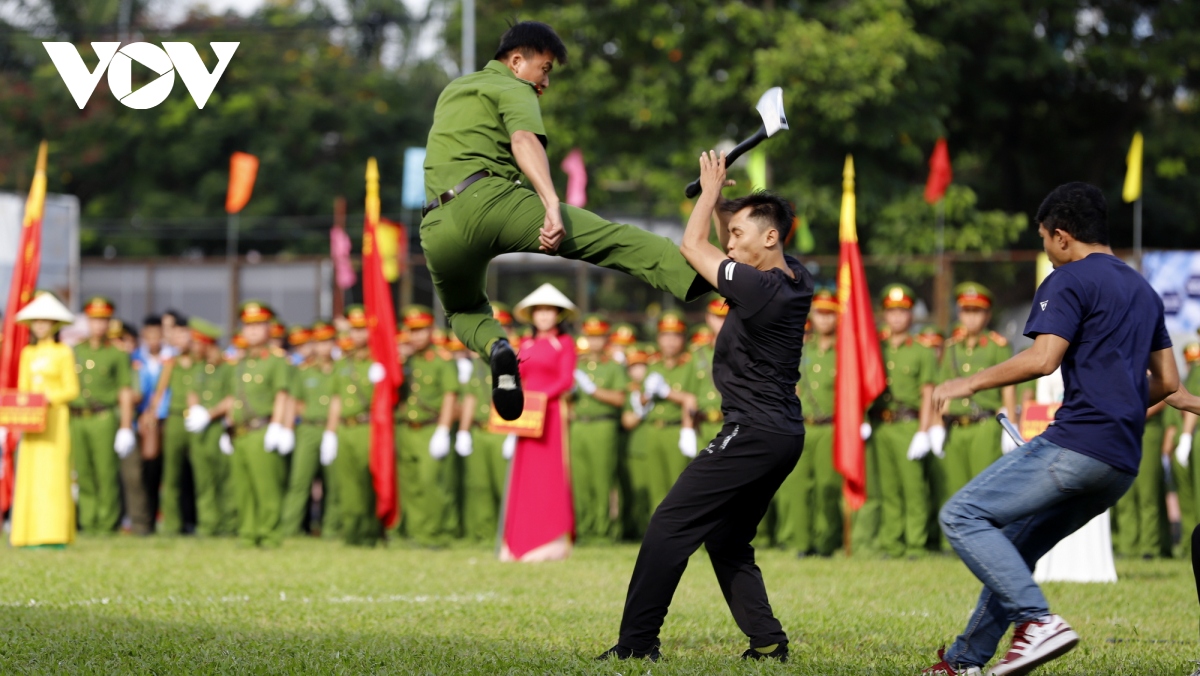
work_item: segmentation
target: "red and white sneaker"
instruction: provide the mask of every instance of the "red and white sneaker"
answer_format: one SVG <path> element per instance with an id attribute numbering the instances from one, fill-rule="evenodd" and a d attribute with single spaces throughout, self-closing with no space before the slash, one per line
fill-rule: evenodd
<path id="1" fill-rule="evenodd" d="M 945 676 L 981 676 L 982 673 L 980 667 L 970 667 L 965 669 L 957 669 L 944 660 L 945 647 L 944 646 L 938 650 L 939 662 L 921 672 L 922 675 Z"/>
<path id="2" fill-rule="evenodd" d="M 1031 621 L 1019 625 L 1014 632 L 1011 648 L 1005 656 L 990 672 L 990 676 L 1021 676 L 1030 672 L 1036 667 L 1059 657 L 1073 649 L 1079 641 L 1079 635 L 1058 615 L 1050 615 L 1045 622 Z"/>

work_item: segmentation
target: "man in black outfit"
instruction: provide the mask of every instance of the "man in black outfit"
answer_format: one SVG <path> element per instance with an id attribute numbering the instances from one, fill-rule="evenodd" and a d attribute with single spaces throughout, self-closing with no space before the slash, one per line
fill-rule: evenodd
<path id="1" fill-rule="evenodd" d="M 651 518 L 630 582 L 617 644 L 597 659 L 660 658 L 658 634 L 690 555 L 705 545 L 724 596 L 740 629 L 749 637 L 750 647 L 742 658 L 787 660 L 787 636 L 772 612 L 751 542 L 772 498 L 801 455 L 804 442 L 803 418 L 796 389 L 804 330 L 813 294 L 813 278 L 796 259 L 783 255 L 783 245 L 794 218 L 793 210 L 783 198 L 763 192 L 719 204 L 726 177 L 724 154 L 712 152 L 700 155 L 702 193 L 688 222 L 680 250 L 691 265 L 725 297 L 731 309 L 715 346 L 713 379 L 723 398 L 724 428 L 688 466 Z M 721 251 L 709 243 L 710 220 L 716 210 Z"/>

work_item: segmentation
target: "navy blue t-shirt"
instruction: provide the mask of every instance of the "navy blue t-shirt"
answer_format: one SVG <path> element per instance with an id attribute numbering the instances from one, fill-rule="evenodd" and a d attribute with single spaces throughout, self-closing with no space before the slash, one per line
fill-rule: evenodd
<path id="1" fill-rule="evenodd" d="M 1136 475 L 1139 466 L 1146 413 L 1149 403 L 1147 372 L 1151 353 L 1172 347 L 1165 325 L 1162 300 L 1141 275 L 1112 255 L 1096 253 L 1056 269 L 1038 288 L 1024 332 L 1031 339 L 1041 334 L 1053 334 L 1070 342 L 1060 367 L 1065 385 L 1064 402 L 1044 435 L 1046 439 L 1062 447 L 1100 460 L 1120 470 Z"/>

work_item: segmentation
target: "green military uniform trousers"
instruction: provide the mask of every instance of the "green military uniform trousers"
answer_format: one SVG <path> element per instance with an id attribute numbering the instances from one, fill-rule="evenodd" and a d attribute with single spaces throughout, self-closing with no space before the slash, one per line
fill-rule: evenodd
<path id="1" fill-rule="evenodd" d="M 281 514 L 284 487 L 286 479 L 286 460 L 276 452 L 264 450 L 266 428 L 239 434 L 234 441 L 233 469 L 236 485 L 240 495 L 238 506 L 239 527 L 238 535 L 243 544 L 250 545 L 278 546 L 282 543 Z"/>
<path id="2" fill-rule="evenodd" d="M 1164 474 L 1161 457 L 1164 432 L 1160 414 L 1146 421 L 1143 438 L 1142 455 L 1137 477 L 1131 487 L 1116 505 L 1116 551 L 1121 555 L 1151 557 L 1169 556 L 1170 552 Z"/>
<path id="3" fill-rule="evenodd" d="M 503 445 L 506 435 L 494 433 L 477 427 L 471 430 L 473 450 L 471 455 L 463 459 L 464 486 L 463 505 L 463 524 L 465 537 L 472 542 L 480 543 L 495 542 L 498 531 L 500 507 L 507 481 L 508 463 L 503 456 Z"/>
<path id="4" fill-rule="evenodd" d="M 478 180 L 452 201 L 426 214 L 420 227 L 421 243 L 436 290 L 454 331 L 469 349 L 486 356 L 489 343 L 506 337 L 505 330 L 492 316 L 485 289 L 489 260 L 503 253 L 539 251 L 539 232 L 544 223 L 545 209 L 537 193 L 496 176 Z M 634 226 L 613 223 L 582 209 L 563 204 L 561 211 L 566 234 L 557 251 L 559 256 L 625 272 L 679 298 L 693 301 L 711 288 L 688 264 L 672 241 Z"/>
<path id="5" fill-rule="evenodd" d="M 337 530 L 336 488 L 331 489 L 336 482 L 330 479 L 332 466 L 323 468 L 320 464 L 320 446 L 326 424 L 313 422 L 301 422 L 296 429 L 296 446 L 292 455 L 282 515 L 284 536 L 300 535 L 305 512 L 312 490 L 312 485 L 319 473 L 327 478 L 323 483 L 324 497 L 324 509 L 321 526 L 322 532 Z"/>
<path id="6" fill-rule="evenodd" d="M 631 537 L 639 541 L 647 528 L 650 516 L 649 455 L 653 428 L 644 422 L 629 432 L 627 439 L 626 454 L 629 485 L 629 498 L 622 508 L 629 516 L 629 522 L 632 528 Z"/>
<path id="7" fill-rule="evenodd" d="M 396 424 L 396 436 L 398 448 L 397 474 L 403 527 L 407 536 L 420 545 L 437 546 L 443 545 L 457 535 L 457 512 L 453 488 L 456 477 L 453 449 L 447 457 L 438 460 L 429 455 L 429 444 L 437 426 L 432 423 L 415 427 L 407 423 Z"/>
<path id="8" fill-rule="evenodd" d="M 929 538 L 929 522 L 931 507 L 924 461 L 912 461 L 907 458 L 908 447 L 919 428 L 918 420 L 876 424 L 871 440 L 876 448 L 881 505 L 880 519 L 877 543 L 882 552 L 893 557 L 921 555 L 925 553 Z"/>
<path id="9" fill-rule="evenodd" d="M 690 461 L 679 449 L 679 441 L 681 426 L 677 424 L 664 424 L 660 426 L 653 423 L 642 423 L 646 431 L 642 437 L 645 451 L 644 467 L 647 496 L 647 516 L 652 515 Z M 697 440 L 698 451 L 703 448 Z"/>
<path id="10" fill-rule="evenodd" d="M 370 424 L 340 426 L 338 433 L 338 457 L 335 462 L 334 481 L 338 481 L 337 495 L 341 535 L 348 545 L 373 547 L 382 536 L 382 525 L 377 517 L 375 492 L 370 466 Z"/>
<path id="11" fill-rule="evenodd" d="M 184 416 L 180 413 L 172 413 L 159 422 L 163 426 L 161 447 L 162 469 L 159 497 L 159 509 L 161 516 L 161 533 L 168 535 L 178 535 L 182 529 L 182 516 L 181 512 L 183 464 L 189 451 L 191 433 L 186 431 Z"/>
<path id="12" fill-rule="evenodd" d="M 616 481 L 617 461 L 617 446 L 619 438 L 619 421 L 614 417 L 610 419 L 572 422 L 570 426 L 570 461 L 572 496 L 574 506 L 576 537 L 579 541 L 612 540 L 613 526 L 610 511 L 612 489 Z"/>
<path id="13" fill-rule="evenodd" d="M 206 536 L 235 534 L 237 509 L 233 488 L 230 482 L 231 459 L 220 451 L 220 437 L 225 432 L 222 424 L 211 424 L 200 433 L 189 435 L 188 457 L 193 473 L 197 520 L 197 534 Z"/>
<path id="14" fill-rule="evenodd" d="M 833 460 L 833 426 L 829 424 L 806 424 L 804 451 L 795 469 L 784 481 L 776 495 L 776 517 L 775 542 L 801 553 L 815 553 L 828 556 L 841 547 L 843 526 L 841 509 L 842 487 L 841 475 L 835 470 Z"/>
<path id="15" fill-rule="evenodd" d="M 1180 510 L 1181 540 L 1181 556 L 1187 557 L 1191 550 L 1191 539 L 1190 534 L 1197 524 L 1196 507 L 1195 497 L 1196 493 L 1191 463 L 1189 457 L 1189 467 L 1182 467 L 1174 457 L 1174 449 L 1172 449 L 1170 465 L 1173 481 L 1175 486 Z M 1197 452 L 1193 449 L 1193 455 Z"/>
<path id="16" fill-rule="evenodd" d="M 115 409 L 109 409 L 98 412 L 72 411 L 70 425 L 72 454 L 79 491 L 78 500 L 79 527 L 86 534 L 101 534 L 113 532 L 119 523 L 121 513 L 120 476 L 120 460 L 114 449 L 114 443 L 119 424 Z"/>
<path id="17" fill-rule="evenodd" d="M 874 555 L 879 553 L 879 531 L 882 514 L 882 497 L 879 478 L 880 464 L 875 442 L 873 438 L 864 443 L 864 449 L 866 476 L 866 498 L 863 504 L 858 510 L 851 512 L 851 552 L 855 555 Z"/>
<path id="18" fill-rule="evenodd" d="M 944 457 L 941 462 L 945 473 L 945 492 L 938 503 L 939 507 L 1002 456 L 1001 444 L 1003 429 L 989 420 L 964 425 L 958 424 L 947 426 L 948 435 L 944 447 Z"/>

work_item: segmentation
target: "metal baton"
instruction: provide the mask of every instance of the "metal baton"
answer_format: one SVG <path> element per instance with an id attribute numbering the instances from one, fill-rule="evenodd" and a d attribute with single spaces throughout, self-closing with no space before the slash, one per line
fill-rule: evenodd
<path id="1" fill-rule="evenodd" d="M 1016 444 L 1018 447 L 1025 444 L 1026 440 L 1022 438 L 1020 431 L 1016 426 L 1007 416 L 1003 411 L 996 414 L 996 419 L 1003 429 Z"/>

